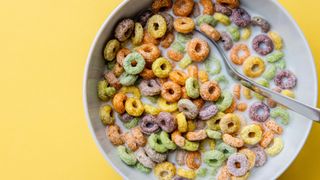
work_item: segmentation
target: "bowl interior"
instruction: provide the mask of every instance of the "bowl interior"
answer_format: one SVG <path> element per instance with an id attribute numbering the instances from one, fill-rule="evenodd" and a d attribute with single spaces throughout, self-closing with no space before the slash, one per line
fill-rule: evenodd
<path id="1" fill-rule="evenodd" d="M 109 17 L 105 22 L 97 35 L 90 52 L 86 68 L 84 83 L 84 100 L 85 108 L 90 128 L 97 143 L 104 156 L 123 177 L 128 179 L 139 178 L 146 178 L 146 176 L 138 171 L 131 168 L 122 163 L 117 154 L 115 147 L 111 145 L 105 134 L 105 128 L 99 118 L 99 108 L 101 103 L 96 94 L 96 89 L 97 83 L 102 77 L 104 70 L 103 49 L 108 39 L 112 37 L 113 30 L 118 21 L 126 17 L 133 17 L 143 9 L 149 6 L 151 2 L 150 0 L 127 0 L 122 3 Z M 283 38 L 285 43 L 285 52 L 288 69 L 292 70 L 298 76 L 298 86 L 295 92 L 298 100 L 311 105 L 316 105 L 317 89 L 317 83 L 315 67 L 313 62 L 313 58 L 303 35 L 293 20 L 277 2 L 272 0 L 241 0 L 242 6 L 252 14 L 257 14 L 270 21 L 273 30 L 279 32 Z M 253 170 L 251 174 L 251 179 L 275 179 L 290 165 L 302 147 L 309 132 L 312 122 L 295 113 L 290 112 L 291 120 L 290 124 L 286 126 L 282 137 L 285 144 L 283 151 L 278 156 L 268 159 L 268 163 L 264 166 Z"/>

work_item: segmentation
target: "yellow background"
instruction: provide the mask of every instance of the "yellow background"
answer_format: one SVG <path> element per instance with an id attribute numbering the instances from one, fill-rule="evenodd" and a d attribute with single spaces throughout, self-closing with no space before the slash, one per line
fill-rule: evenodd
<path id="1" fill-rule="evenodd" d="M 68 180 L 97 179 L 122 179 L 104 159 L 98 150 L 87 127 L 82 102 L 82 82 L 86 58 L 91 44 L 98 30 L 108 15 L 122 0 L 0 0 L 0 7 L 0 112 L 1 117 L 0 134 L 0 179 L 14 179 L 51 180 L 64 179 Z M 320 48 L 318 44 L 320 40 L 319 32 L 320 26 L 320 20 L 318 14 L 320 1 L 314 0 L 304 1 L 280 0 L 287 10 L 291 13 L 303 30 L 309 42 L 315 57 L 318 71 L 320 70 Z M 320 145 L 319 147 L 320 131 L 320 124 L 314 124 L 311 134 L 301 153 L 290 168 L 284 173 L 280 179 L 319 179 Z"/>

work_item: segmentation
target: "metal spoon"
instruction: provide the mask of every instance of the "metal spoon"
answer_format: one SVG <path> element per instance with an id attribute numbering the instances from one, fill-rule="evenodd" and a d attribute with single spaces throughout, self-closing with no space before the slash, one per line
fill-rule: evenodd
<path id="1" fill-rule="evenodd" d="M 230 76 L 234 79 L 238 81 L 244 86 L 263 96 L 267 98 L 270 98 L 279 103 L 285 106 L 295 112 L 309 119 L 313 120 L 317 122 L 320 122 L 320 109 L 315 108 L 308 105 L 300 102 L 294 99 L 290 98 L 263 86 L 257 83 L 238 72 L 233 66 L 230 62 L 223 50 L 218 43 L 213 40 L 208 36 L 204 33 L 203 33 L 198 29 L 196 29 L 197 32 L 211 42 L 215 46 L 222 57 L 224 63 L 227 71 Z"/>

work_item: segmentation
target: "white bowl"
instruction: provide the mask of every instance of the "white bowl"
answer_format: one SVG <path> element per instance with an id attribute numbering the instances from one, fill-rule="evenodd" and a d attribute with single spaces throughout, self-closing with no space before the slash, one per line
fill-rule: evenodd
<path id="1" fill-rule="evenodd" d="M 116 23 L 123 18 L 128 17 L 132 17 L 142 10 L 150 5 L 151 0 L 126 0 L 112 12 L 99 31 L 92 45 L 88 58 L 85 70 L 83 89 L 83 97 L 86 115 L 90 129 L 97 144 L 104 157 L 108 160 L 121 176 L 126 179 L 146 179 L 145 175 L 127 166 L 121 161 L 116 153 L 116 150 L 107 139 L 105 133 L 105 128 L 100 121 L 98 111 L 101 103 L 96 94 L 97 81 L 102 78 L 102 74 L 104 70 L 103 49 L 107 41 L 112 34 Z M 315 67 L 312 55 L 309 47 L 305 39 L 303 34 L 296 23 L 278 2 L 274 0 L 241 0 L 243 7 L 251 12 L 258 14 L 270 21 L 274 30 L 281 33 L 285 43 L 286 59 L 288 63 L 288 68 L 295 72 L 298 78 L 298 86 L 295 92 L 299 101 L 315 106 L 317 99 L 317 79 Z M 252 171 L 250 179 L 275 179 L 285 171 L 295 158 L 303 146 L 311 128 L 312 122 L 297 114 L 291 113 L 292 118 L 290 124 L 286 127 L 283 135 L 283 139 L 285 144 L 283 151 L 277 156 L 273 158 L 269 158 L 268 162 L 265 166 L 256 169 Z"/>

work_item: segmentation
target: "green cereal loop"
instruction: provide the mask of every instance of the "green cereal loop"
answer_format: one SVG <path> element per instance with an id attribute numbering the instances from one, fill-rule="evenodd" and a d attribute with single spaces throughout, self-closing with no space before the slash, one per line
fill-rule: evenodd
<path id="1" fill-rule="evenodd" d="M 184 69 L 189 65 L 192 63 L 192 59 L 187 55 L 179 62 L 179 67 L 183 69 Z"/>
<path id="2" fill-rule="evenodd" d="M 203 158 L 205 163 L 210 167 L 220 167 L 223 163 L 226 158 L 225 157 L 224 153 L 221 152 L 217 150 L 210 150 L 212 151 L 208 151 L 204 153 L 204 158 Z"/>
<path id="3" fill-rule="evenodd" d="M 105 91 L 106 95 L 110 97 L 114 96 L 116 93 L 116 89 L 113 87 L 107 87 Z"/>
<path id="4" fill-rule="evenodd" d="M 220 112 L 221 110 L 222 112 L 226 110 L 228 108 L 229 108 L 232 103 L 233 99 L 233 97 L 231 93 L 226 91 L 223 91 L 220 97 L 216 103 L 217 106 Z"/>
<path id="5" fill-rule="evenodd" d="M 277 62 L 275 64 L 277 68 L 282 70 L 286 68 L 286 61 L 283 59 L 282 59 Z"/>
<path id="6" fill-rule="evenodd" d="M 137 126 L 140 120 L 139 118 L 133 118 L 131 121 L 124 123 L 123 124 L 125 128 L 130 129 L 131 129 Z"/>
<path id="7" fill-rule="evenodd" d="M 215 116 L 208 120 L 207 123 L 208 128 L 210 128 L 212 130 L 216 131 L 220 130 L 220 127 L 219 122 L 221 119 L 225 114 L 221 112 L 218 112 Z"/>
<path id="8" fill-rule="evenodd" d="M 107 44 L 104 50 L 104 57 L 107 61 L 111 61 L 115 59 L 116 55 L 116 54 L 120 48 L 120 42 L 118 40 L 114 39 L 112 40 L 110 40 Z"/>
<path id="9" fill-rule="evenodd" d="M 197 151 L 199 147 L 199 143 L 197 142 L 193 142 L 186 140 L 185 141 L 185 145 L 182 147 L 181 148 L 188 151 Z"/>
<path id="10" fill-rule="evenodd" d="M 221 65 L 220 61 L 213 57 L 211 57 L 207 59 L 204 63 L 206 71 L 211 75 L 216 75 L 220 73 L 221 71 Z"/>
<path id="11" fill-rule="evenodd" d="M 267 80 L 271 81 L 275 76 L 277 71 L 277 69 L 276 65 L 272 64 L 266 69 L 267 70 L 263 73 L 262 77 L 266 79 Z"/>
<path id="12" fill-rule="evenodd" d="M 136 22 L 135 25 L 135 29 L 133 35 L 131 39 L 133 45 L 140 45 L 143 39 L 144 32 L 143 28 L 141 24 Z"/>
<path id="13" fill-rule="evenodd" d="M 146 63 L 142 55 L 136 52 L 133 52 L 126 56 L 126 57 L 123 62 L 123 67 L 125 71 L 129 74 L 134 75 L 138 74 L 143 71 L 144 68 Z M 136 62 L 136 65 L 134 66 L 131 64 L 134 62 Z"/>
<path id="14" fill-rule="evenodd" d="M 106 89 L 108 86 L 108 82 L 106 80 L 102 80 L 98 82 L 97 91 L 98 89 L 98 97 L 103 101 L 107 101 L 108 99 L 108 95 L 106 93 Z"/>
<path id="15" fill-rule="evenodd" d="M 237 152 L 237 149 L 226 144 L 222 142 L 223 143 L 221 143 L 216 146 L 216 150 L 217 150 L 223 153 L 226 159 L 231 155 Z"/>
<path id="16" fill-rule="evenodd" d="M 280 51 L 277 51 L 273 52 L 273 53 L 266 56 L 265 60 L 270 63 L 274 63 L 278 61 L 284 57 L 284 53 Z"/>
<path id="17" fill-rule="evenodd" d="M 149 19 L 147 23 L 147 29 L 150 35 L 155 38 L 160 38 L 164 36 L 167 30 L 167 24 L 165 19 L 160 15 L 156 14 L 157 15 L 154 15 L 150 18 Z"/>
<path id="18" fill-rule="evenodd" d="M 172 42 L 171 48 L 176 51 L 183 53 L 185 52 L 185 48 L 182 43 L 181 43 L 177 41 L 173 43 Z"/>
<path id="19" fill-rule="evenodd" d="M 213 17 L 214 17 L 214 19 L 218 21 L 220 23 L 226 26 L 230 25 L 231 23 L 231 22 L 228 16 L 225 15 L 221 13 L 215 13 Z"/>
<path id="20" fill-rule="evenodd" d="M 108 61 L 107 64 L 107 68 L 108 70 L 112 70 L 114 67 L 116 63 L 116 61 L 114 60 L 112 61 Z"/>
<path id="21" fill-rule="evenodd" d="M 134 85 L 135 81 L 139 78 L 138 77 L 137 75 L 131 75 L 125 72 L 124 73 L 123 72 L 119 78 L 120 80 L 120 84 L 122 84 L 124 86 L 129 86 Z"/>
<path id="22" fill-rule="evenodd" d="M 256 82 L 259 84 L 265 87 L 269 87 L 270 86 L 268 81 L 265 79 L 260 79 Z M 263 101 L 264 100 L 264 96 L 261 95 L 257 93 L 254 93 L 254 96 L 259 100 Z"/>
<path id="23" fill-rule="evenodd" d="M 149 168 L 144 166 L 139 162 L 138 162 L 135 167 L 136 169 L 143 173 L 148 174 L 153 170 Z"/>
<path id="24" fill-rule="evenodd" d="M 210 129 L 206 129 L 206 133 L 209 138 L 216 139 L 221 139 L 222 135 L 222 133 L 218 131 L 215 131 Z"/>
<path id="25" fill-rule="evenodd" d="M 183 44 L 185 44 L 190 40 L 191 40 L 193 35 L 191 34 L 187 34 L 177 33 L 177 40 Z"/>
<path id="26" fill-rule="evenodd" d="M 205 177 L 207 174 L 207 168 L 201 168 L 199 169 L 198 169 L 196 173 L 197 175 L 197 176 L 201 177 Z"/>
<path id="27" fill-rule="evenodd" d="M 137 160 L 133 152 L 129 149 L 122 145 L 121 145 L 117 147 L 117 152 L 121 160 L 126 164 L 130 166 L 132 166 L 136 164 L 137 162 Z"/>
<path id="28" fill-rule="evenodd" d="M 228 29 L 227 30 L 230 34 L 233 40 L 234 41 L 236 42 L 240 40 L 240 32 L 238 27 L 236 26 L 230 26 L 226 28 Z"/>
<path id="29" fill-rule="evenodd" d="M 187 95 L 192 98 L 195 99 L 199 97 L 200 95 L 200 88 L 198 80 L 195 78 L 191 77 L 187 79 L 185 83 L 186 91 Z"/>
<path id="30" fill-rule="evenodd" d="M 148 137 L 148 143 L 152 149 L 156 151 L 157 152 L 162 153 L 164 153 L 169 150 L 165 147 L 160 138 L 160 135 L 154 133 L 152 134 Z"/>
<path id="31" fill-rule="evenodd" d="M 158 100 L 159 96 L 146 96 L 147 99 L 152 103 L 156 104 Z"/>
<path id="32" fill-rule="evenodd" d="M 220 87 L 222 88 L 220 89 L 226 89 L 228 87 L 229 83 L 229 82 L 226 77 L 225 75 L 221 75 L 214 78 L 214 80 L 218 82 Z"/>
<path id="33" fill-rule="evenodd" d="M 170 62 L 166 59 L 162 57 L 161 57 L 157 59 L 153 62 L 152 67 L 152 71 L 154 72 L 155 76 L 159 77 L 160 78 L 166 78 L 168 77 L 171 70 L 172 70 L 172 66 Z"/>
<path id="34" fill-rule="evenodd" d="M 289 123 L 289 119 L 290 117 L 288 111 L 285 110 L 285 109 L 278 107 L 273 109 L 272 109 L 270 113 L 270 116 L 275 119 L 279 117 L 281 118 L 280 120 L 281 124 L 286 125 Z"/>
<path id="35" fill-rule="evenodd" d="M 217 21 L 213 16 L 207 15 L 201 15 L 203 16 L 199 16 L 196 21 L 197 25 L 197 26 L 201 26 L 201 24 L 205 23 L 210 25 L 214 27 L 215 26 L 217 25 Z"/>
<path id="36" fill-rule="evenodd" d="M 176 149 L 176 144 L 174 143 L 172 143 L 174 142 L 170 140 L 169 135 L 167 132 L 163 131 L 160 133 L 160 139 L 163 145 L 168 149 L 172 150 Z"/>
<path id="37" fill-rule="evenodd" d="M 241 35 L 241 39 L 244 40 L 248 40 L 250 37 L 252 33 L 251 27 L 247 27 L 243 29 L 242 28 Z"/>

